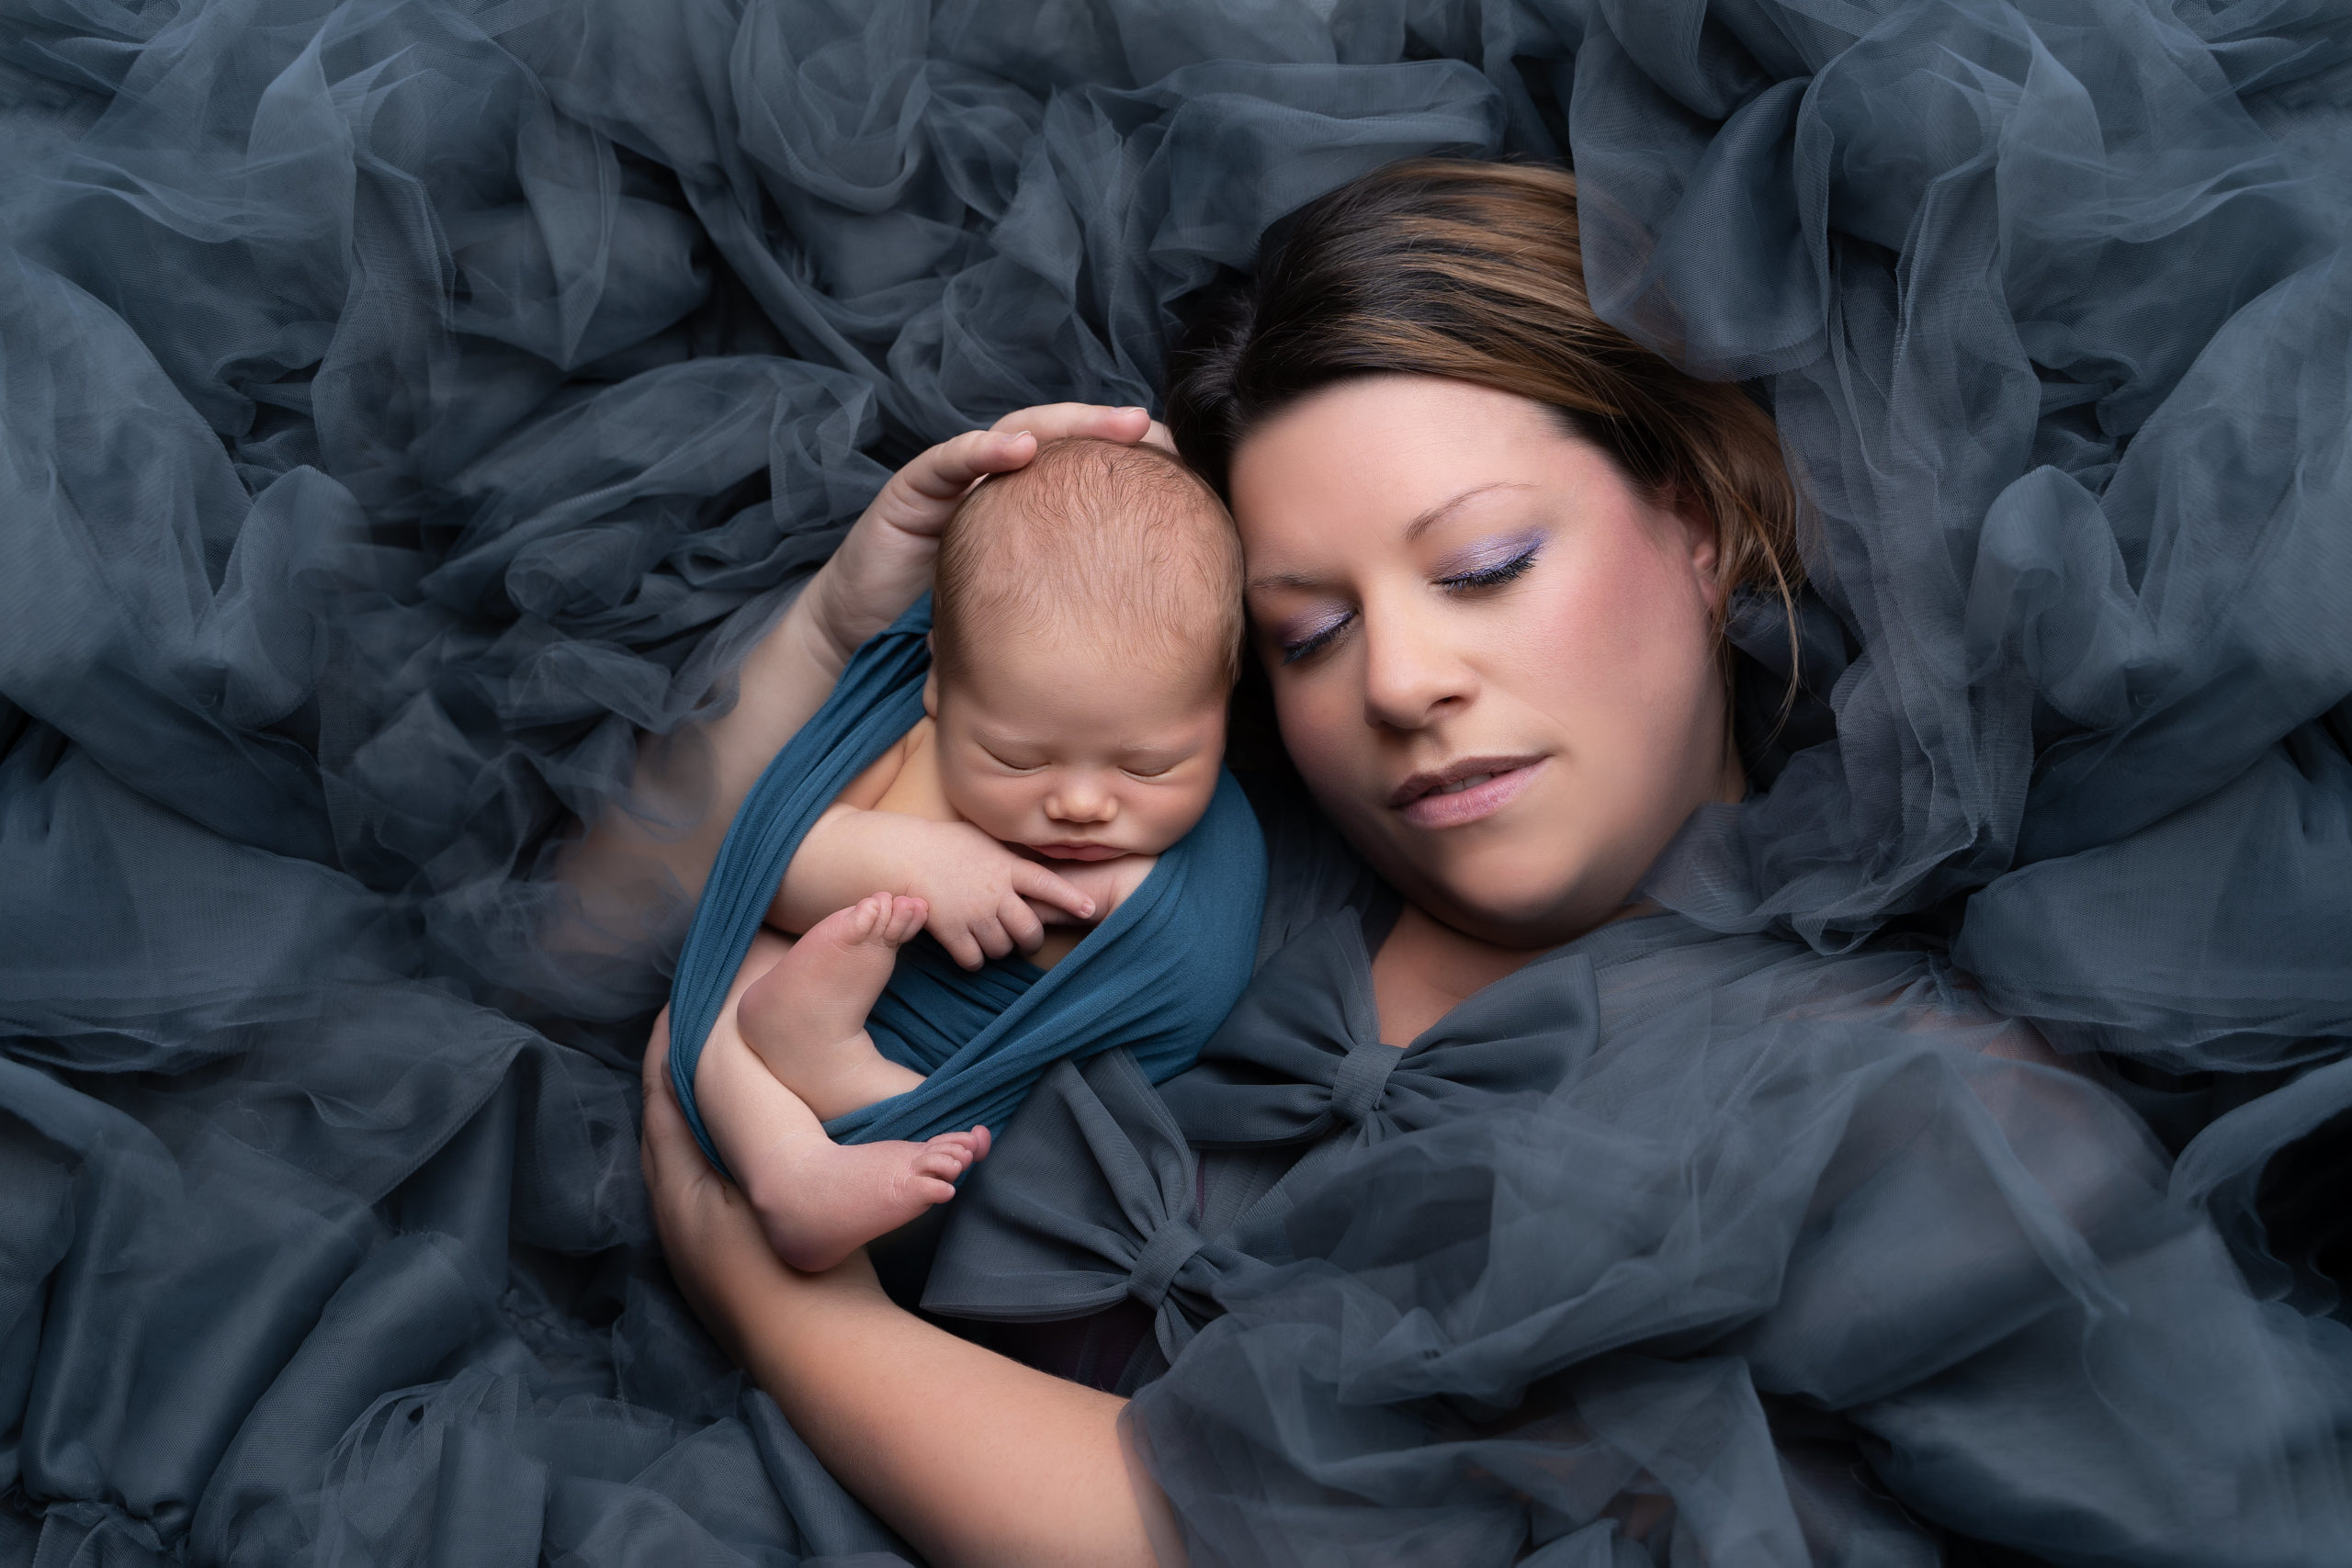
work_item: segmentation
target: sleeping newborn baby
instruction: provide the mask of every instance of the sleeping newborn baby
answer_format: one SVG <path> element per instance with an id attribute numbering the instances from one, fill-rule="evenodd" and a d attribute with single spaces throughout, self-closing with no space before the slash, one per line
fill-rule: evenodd
<path id="1" fill-rule="evenodd" d="M 865 1026 L 909 940 L 923 930 L 966 971 L 1021 951 L 1051 968 L 1145 884 L 1160 856 L 1200 822 L 1219 790 L 1227 702 L 1238 671 L 1241 633 L 1239 548 L 1228 516 L 1210 489 L 1174 458 L 1150 447 L 1073 440 L 1046 445 L 1025 468 L 982 482 L 960 506 L 939 544 L 922 717 L 833 800 L 792 854 L 767 922 L 805 934 L 740 999 L 739 1033 L 780 1089 L 715 1095 L 707 1055 L 698 1096 L 712 1141 L 755 1205 L 777 1254 L 798 1269 L 820 1269 L 955 1193 L 954 1181 L 989 1147 L 985 1126 L 913 1142 L 835 1143 L 820 1124 L 920 1086 L 925 1076 L 882 1055 Z"/>

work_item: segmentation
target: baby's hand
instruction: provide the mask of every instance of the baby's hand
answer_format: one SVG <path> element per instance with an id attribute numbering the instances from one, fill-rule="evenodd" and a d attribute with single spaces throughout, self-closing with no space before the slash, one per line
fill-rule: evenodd
<path id="1" fill-rule="evenodd" d="M 1096 900 L 1045 866 L 1026 859 L 967 824 L 923 822 L 923 843 L 909 846 L 915 873 L 909 892 L 931 906 L 925 928 L 961 966 L 977 969 L 986 958 L 1002 958 L 1016 949 L 1025 953 L 1036 952 L 1044 939 L 1044 925 L 1030 901 L 1065 911 L 1080 922 L 1095 916 Z"/>

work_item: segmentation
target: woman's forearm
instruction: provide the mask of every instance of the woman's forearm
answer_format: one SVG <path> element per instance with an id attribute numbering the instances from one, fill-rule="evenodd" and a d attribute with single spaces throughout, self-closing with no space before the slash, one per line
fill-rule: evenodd
<path id="1" fill-rule="evenodd" d="M 746 1368 L 836 1477 L 941 1568 L 1001 1564 L 1148 1565 L 1156 1562 L 1117 1426 L 1125 1401 L 1028 1368 L 941 1331 L 888 1302 L 860 1260 L 823 1277 L 794 1276 L 776 1262 L 736 1282 L 735 1316 L 747 1326 L 741 1348 Z"/>
<path id="2" fill-rule="evenodd" d="M 712 1168 L 692 1139 L 670 1083 L 666 1012 L 649 1041 L 644 1071 L 643 1165 L 660 1233 L 677 1282 L 722 1344 L 775 1401 L 813 1451 L 847 1488 L 943 1568 L 999 1564 L 1173 1564 L 1182 1557 L 1164 1500 L 1130 1461 L 1117 1426 L 1125 1401 L 1038 1371 L 960 1339 L 897 1307 L 881 1291 L 863 1253 L 823 1275 L 788 1269 L 770 1250 L 750 1201 Z M 713 1045 L 740 1038 L 734 1018 L 742 991 L 783 950 L 779 938 L 758 938 L 713 1028 Z"/>

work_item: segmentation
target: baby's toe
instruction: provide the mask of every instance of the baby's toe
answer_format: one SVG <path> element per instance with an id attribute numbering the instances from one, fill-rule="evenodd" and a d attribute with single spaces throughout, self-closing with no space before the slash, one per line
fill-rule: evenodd
<path id="1" fill-rule="evenodd" d="M 899 945 L 910 939 L 921 929 L 928 916 L 930 907 L 921 898 L 900 896 L 892 898 L 884 934 L 885 940 L 893 946 Z"/>
<path id="2" fill-rule="evenodd" d="M 952 1181 L 960 1177 L 972 1162 L 967 1153 L 958 1148 L 929 1145 L 915 1158 L 914 1168 L 920 1174 Z"/>
<path id="3" fill-rule="evenodd" d="M 955 1197 L 956 1190 L 952 1181 L 944 1179 L 925 1178 L 916 1183 L 917 1196 L 927 1205 L 934 1206 L 949 1201 Z"/>
<path id="4" fill-rule="evenodd" d="M 933 1141 L 936 1145 L 954 1149 L 961 1158 L 968 1163 L 984 1156 L 989 1146 L 986 1134 L 967 1132 L 943 1134 Z"/>

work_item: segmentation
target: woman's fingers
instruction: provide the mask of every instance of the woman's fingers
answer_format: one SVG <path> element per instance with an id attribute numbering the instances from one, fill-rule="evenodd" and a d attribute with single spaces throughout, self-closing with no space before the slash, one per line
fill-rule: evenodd
<path id="1" fill-rule="evenodd" d="M 867 513 L 916 535 L 933 537 L 972 483 L 986 475 L 1014 470 L 1027 464 L 1040 444 L 1063 437 L 1084 436 L 1127 443 L 1148 439 L 1173 449 L 1167 430 L 1140 407 L 1115 408 L 1080 403 L 1060 403 L 1019 410 L 1000 419 L 989 430 L 969 432 L 928 448 L 891 476 Z"/>
<path id="2" fill-rule="evenodd" d="M 713 1288 L 714 1278 L 724 1274 L 729 1256 L 741 1256 L 746 1246 L 763 1247 L 750 1211 L 701 1154 L 676 1099 L 668 1070 L 669 1023 L 667 1008 L 656 1019 L 644 1056 L 640 1161 L 656 1229 L 674 1280 L 701 1318 L 723 1342 L 731 1342 L 731 1325 L 719 1303 L 726 1292 Z"/>
<path id="3" fill-rule="evenodd" d="M 1074 402 L 1042 405 L 1008 413 L 988 431 L 970 431 L 926 449 L 891 476 L 804 598 L 830 659 L 840 661 L 907 607 L 928 587 L 936 540 L 957 504 L 977 479 L 1025 467 L 1044 442 L 1075 435 L 1127 443 L 1148 441 L 1173 451 L 1168 431 L 1140 407 L 1116 408 Z"/>
<path id="4" fill-rule="evenodd" d="M 1095 901 L 1067 880 L 1035 862 L 1021 861 L 1016 863 L 1012 876 L 1012 888 L 1023 897 L 1047 904 L 1063 910 L 1082 922 L 1095 917 Z"/>
<path id="5" fill-rule="evenodd" d="M 669 1010 L 664 1006 L 654 1021 L 642 1061 L 643 1122 L 640 1145 L 641 1167 L 646 1182 L 658 1205 L 676 1179 L 676 1146 L 681 1140 L 693 1149 L 692 1136 L 674 1095 L 668 1070 Z M 699 1149 L 693 1150 L 695 1159 L 700 1159 Z"/>
<path id="6" fill-rule="evenodd" d="M 1079 403 L 1059 403 L 1020 410 L 1003 417 L 990 430 L 967 432 L 925 450 L 891 476 L 803 597 L 827 661 L 836 670 L 867 637 L 892 621 L 929 586 L 937 538 L 961 499 L 979 478 L 1021 468 L 1034 457 L 1041 443 L 1068 436 L 1086 436 L 1127 443 L 1148 440 L 1173 451 L 1167 430 L 1140 407 L 1115 408 Z"/>
<path id="7" fill-rule="evenodd" d="M 866 517 L 919 536 L 935 538 L 964 493 L 980 477 L 1023 468 L 1035 454 L 1039 437 L 1026 430 L 971 431 L 926 449 L 893 474 L 868 509 Z"/>
<path id="8" fill-rule="evenodd" d="M 673 1225 L 685 1222 L 692 1211 L 714 1195 L 723 1199 L 729 1186 L 701 1152 L 677 1099 L 668 1068 L 669 1035 L 667 1008 L 656 1019 L 644 1057 L 640 1164 L 666 1247 L 673 1245 Z"/>
<path id="9" fill-rule="evenodd" d="M 1114 407 L 1072 402 L 1067 402 L 1021 409 L 1001 418 L 991 429 L 1000 432 L 1028 432 L 1041 443 L 1057 439 L 1083 436 L 1130 444 L 1150 437 L 1155 430 L 1164 438 L 1167 432 L 1141 407 Z"/>

